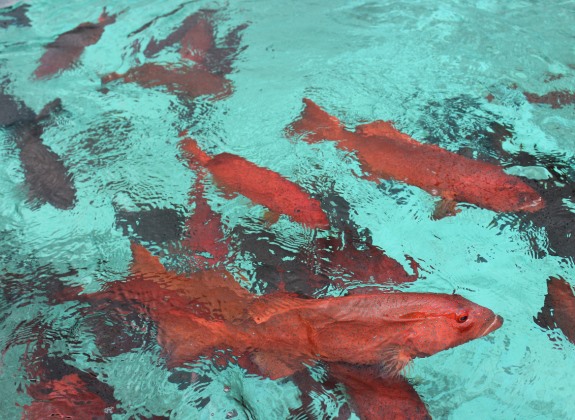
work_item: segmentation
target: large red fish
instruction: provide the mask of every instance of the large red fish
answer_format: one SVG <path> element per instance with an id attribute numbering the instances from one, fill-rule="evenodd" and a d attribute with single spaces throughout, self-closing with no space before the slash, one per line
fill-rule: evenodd
<path id="1" fill-rule="evenodd" d="M 54 75 L 60 71 L 65 70 L 73 66 L 77 61 L 86 47 L 97 43 L 101 37 L 107 25 L 114 23 L 116 19 L 116 15 L 107 15 L 105 8 L 97 23 L 86 22 L 79 25 L 75 28 L 62 34 L 53 42 L 45 46 L 47 50 L 40 59 L 40 65 L 34 72 L 35 77 L 39 79 Z"/>
<path id="2" fill-rule="evenodd" d="M 355 153 L 368 179 L 378 182 L 381 179 L 392 179 L 416 186 L 434 195 L 442 197 L 444 204 L 436 213 L 437 217 L 456 213 L 454 206 L 456 202 L 467 202 L 488 209 L 500 212 L 525 211 L 534 212 L 544 207 L 544 202 L 539 194 L 519 178 L 507 174 L 498 166 L 464 157 L 443 149 L 435 145 L 420 143 L 394 128 L 390 122 L 376 121 L 368 124 L 357 126 L 353 132 L 348 130 L 336 117 L 330 115 L 309 99 L 304 99 L 304 109 L 299 120 L 295 121 L 288 130 L 293 134 L 302 135 L 305 141 L 312 143 L 328 140 L 336 141 L 338 148 Z"/>
<path id="3" fill-rule="evenodd" d="M 560 278 L 551 277 L 548 281 L 548 292 L 545 298 L 544 305 L 535 322 L 542 327 L 547 328 L 559 328 L 565 335 L 569 341 L 575 344 L 575 297 L 572 286 L 566 281 Z"/>
<path id="4" fill-rule="evenodd" d="M 75 298 L 105 305 L 111 301 L 128 303 L 138 308 L 158 324 L 157 340 L 164 350 L 169 366 L 177 366 L 211 353 L 215 349 L 233 348 L 237 354 L 249 353 L 251 360 L 263 375 L 274 379 L 290 375 L 308 365 L 320 360 L 330 363 L 341 362 L 366 365 L 378 365 L 382 374 L 395 375 L 415 357 L 425 357 L 485 335 L 499 328 L 503 320 L 490 310 L 475 304 L 458 295 L 423 293 L 379 293 L 319 299 L 303 299 L 284 293 L 261 296 L 253 295 L 239 285 L 227 272 L 220 270 L 204 271 L 187 278 L 165 270 L 157 258 L 150 255 L 143 247 L 133 245 L 135 258 L 132 270 L 135 274 L 126 281 L 109 283 L 103 291 Z M 74 298 L 75 290 L 71 290 L 66 298 Z"/>
<path id="5" fill-rule="evenodd" d="M 425 405 L 411 384 L 404 378 L 400 376 L 394 377 L 382 377 L 376 366 L 357 366 L 340 363 L 329 364 L 329 374 L 345 385 L 346 392 L 350 397 L 349 403 L 355 412 L 362 420 L 431 420 L 430 416 Z"/>
<path id="6" fill-rule="evenodd" d="M 230 82 L 221 76 L 215 75 L 201 68 L 191 67 L 180 65 L 162 65 L 154 63 L 147 63 L 137 67 L 132 68 L 123 74 L 113 73 L 107 75 L 102 78 L 102 82 L 105 84 L 115 80 L 121 80 L 126 83 L 136 83 L 145 88 L 152 88 L 160 86 L 164 87 L 170 92 L 178 94 L 182 94 L 191 99 L 205 95 L 212 95 L 217 99 L 221 99 L 232 94 L 232 87 Z"/>
<path id="7" fill-rule="evenodd" d="M 325 229 L 329 228 L 329 222 L 318 200 L 312 198 L 302 188 L 273 171 L 256 165 L 239 156 L 228 153 L 222 153 L 211 157 L 199 148 L 196 142 L 189 138 L 184 138 L 181 142 L 182 149 L 186 152 L 193 167 L 198 163 L 208 171 L 217 185 L 226 192 L 244 195 L 255 203 L 260 204 L 268 208 L 272 215 L 272 219 L 276 219 L 281 214 L 285 214 L 293 220 L 309 227 Z"/>

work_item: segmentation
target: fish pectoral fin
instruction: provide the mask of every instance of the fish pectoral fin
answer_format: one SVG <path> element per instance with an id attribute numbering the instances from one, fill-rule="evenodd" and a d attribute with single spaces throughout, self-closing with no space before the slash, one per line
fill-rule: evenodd
<path id="1" fill-rule="evenodd" d="M 457 204 L 455 200 L 447 198 L 443 198 L 436 203 L 435 209 L 431 218 L 434 220 L 439 220 L 449 216 L 454 216 L 462 210 L 456 208 Z"/>
<path id="2" fill-rule="evenodd" d="M 262 376 L 268 377 L 273 380 L 293 375 L 296 372 L 305 368 L 304 363 L 307 361 L 300 358 L 288 358 L 284 355 L 276 353 L 261 351 L 256 351 L 251 356 L 252 361 L 256 364 Z"/>
<path id="3" fill-rule="evenodd" d="M 277 223 L 280 217 L 280 213 L 270 210 L 266 210 L 263 217 L 266 227 L 269 227 L 274 224 Z"/>
<path id="4" fill-rule="evenodd" d="M 400 346 L 393 345 L 386 348 L 381 352 L 382 362 L 380 372 L 382 376 L 389 377 L 397 377 L 409 365 L 413 358 Z"/>

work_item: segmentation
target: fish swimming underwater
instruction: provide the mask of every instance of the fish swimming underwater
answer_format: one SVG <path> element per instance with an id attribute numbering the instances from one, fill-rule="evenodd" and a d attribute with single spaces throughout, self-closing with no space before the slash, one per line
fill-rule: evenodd
<path id="1" fill-rule="evenodd" d="M 102 35 L 106 26 L 115 22 L 117 15 L 107 15 L 105 8 L 98 20 L 98 23 L 86 22 L 79 25 L 75 28 L 58 36 L 56 40 L 45 46 L 47 50 L 40 59 L 40 64 L 34 72 L 35 77 L 38 79 L 49 77 L 59 72 L 70 68 L 75 64 L 83 52 L 85 48 L 98 42 Z"/>
<path id="2" fill-rule="evenodd" d="M 222 153 L 211 157 L 199 148 L 196 142 L 190 138 L 184 138 L 181 142 L 181 148 L 186 154 L 192 168 L 201 166 L 210 173 L 215 183 L 225 192 L 229 194 L 241 194 L 253 201 L 268 208 L 271 213 L 272 221 L 277 219 L 280 214 L 285 214 L 293 220 L 313 229 L 317 228 L 324 229 L 329 228 L 329 222 L 318 200 L 312 198 L 301 187 L 269 169 L 258 166 L 239 156 L 228 153 Z"/>
<path id="3" fill-rule="evenodd" d="M 550 277 L 547 283 L 548 287 L 548 292 L 545 298 L 544 305 L 541 311 L 534 320 L 541 327 L 550 329 L 555 328 L 559 328 L 571 343 L 575 344 L 575 295 L 572 286 L 562 278 Z"/>
<path id="4" fill-rule="evenodd" d="M 501 167 L 461 156 L 434 145 L 420 143 L 395 128 L 390 122 L 379 121 L 357 126 L 354 131 L 348 131 L 337 118 L 330 115 L 309 99 L 304 99 L 304 109 L 300 118 L 288 127 L 288 134 L 301 135 L 306 142 L 313 143 L 328 140 L 337 141 L 337 148 L 355 153 L 368 179 L 377 182 L 381 179 L 392 179 L 416 186 L 443 199 L 435 215 L 438 218 L 456 213 L 455 204 L 459 202 L 465 202 L 498 212 L 534 212 L 544 207 L 545 203 L 539 194 L 519 178 L 505 173 Z"/>
<path id="5" fill-rule="evenodd" d="M 157 259 L 141 246 L 133 245 L 134 261 L 132 267 L 133 275 L 126 280 L 109 283 L 101 292 L 80 295 L 76 287 L 60 293 L 59 299 L 86 301 L 98 306 L 122 302 L 147 315 L 158 325 L 157 339 L 171 368 L 193 361 L 218 349 L 234 349 L 234 354 L 247 355 L 261 375 L 274 379 L 288 376 L 319 360 L 329 363 L 346 363 L 378 366 L 381 375 L 394 376 L 415 357 L 426 357 L 488 334 L 502 326 L 502 318 L 458 295 L 426 293 L 378 293 L 317 299 L 306 299 L 280 292 L 259 297 L 244 289 L 225 270 L 213 270 L 194 273 L 188 278 L 166 270 Z"/>
<path id="6" fill-rule="evenodd" d="M 18 148 L 29 196 L 30 202 L 49 203 L 58 209 L 70 209 L 75 205 L 76 197 L 76 189 L 71 175 L 59 156 L 43 143 L 42 137 L 44 129 L 41 123 L 60 107 L 60 99 L 48 103 L 41 112 L 37 115 L 25 105 L 11 96 L 4 93 L 0 90 L 0 125 L 8 128 Z"/>
<path id="7" fill-rule="evenodd" d="M 123 74 L 111 73 L 102 78 L 102 83 L 106 84 L 119 79 L 125 83 L 136 83 L 145 88 L 152 88 L 163 86 L 170 92 L 184 96 L 190 99 L 205 95 L 211 95 L 216 99 L 222 99 L 228 96 L 232 93 L 232 86 L 230 82 L 221 76 L 215 75 L 203 69 L 195 67 L 190 67 L 183 65 L 162 65 L 155 63 L 146 63 L 140 66 L 132 68 Z"/>

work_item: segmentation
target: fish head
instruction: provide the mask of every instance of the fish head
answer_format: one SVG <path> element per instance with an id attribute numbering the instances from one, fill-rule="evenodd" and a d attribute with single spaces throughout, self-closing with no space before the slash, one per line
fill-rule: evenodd
<path id="1" fill-rule="evenodd" d="M 546 204 L 544 200 L 538 192 L 525 182 L 519 178 L 515 177 L 511 178 L 507 178 L 504 180 L 498 178 L 493 186 L 493 193 L 486 198 L 490 204 L 490 207 L 496 211 L 509 212 L 515 212 L 519 211 L 526 212 L 535 212 L 544 208 Z"/>
<path id="2" fill-rule="evenodd" d="M 329 229 L 330 226 L 329 221 L 325 213 L 321 207 L 319 201 L 312 199 L 311 199 L 297 203 L 293 209 L 292 217 L 295 221 L 300 223 L 313 229 L 319 228 L 320 229 Z"/>
<path id="3" fill-rule="evenodd" d="M 309 325 L 314 325 L 314 343 L 322 360 L 368 365 L 380 365 L 387 374 L 395 375 L 415 357 L 425 357 L 486 335 L 500 327 L 504 321 L 489 309 L 476 304 L 458 295 L 427 293 L 371 293 L 364 295 L 356 295 L 339 298 L 324 298 L 314 306 L 313 311 L 306 312 L 303 316 Z"/>
<path id="4" fill-rule="evenodd" d="M 447 349 L 452 348 L 488 334 L 502 326 L 503 319 L 487 308 L 474 303 L 459 295 L 431 294 L 431 296 L 424 298 L 418 308 L 412 308 L 409 312 L 399 315 L 398 319 L 412 324 L 406 329 L 405 342 L 399 346 L 405 346 L 405 351 L 414 357 L 426 357 Z"/>

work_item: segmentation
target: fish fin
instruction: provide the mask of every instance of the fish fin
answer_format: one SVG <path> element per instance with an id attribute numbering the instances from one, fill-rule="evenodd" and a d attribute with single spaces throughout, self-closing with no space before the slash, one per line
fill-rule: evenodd
<path id="1" fill-rule="evenodd" d="M 159 258 L 153 255 L 144 247 L 140 245 L 135 243 L 131 243 L 131 247 L 133 258 L 131 266 L 131 270 L 134 274 L 139 273 L 165 273 L 166 270 L 159 260 Z"/>
<path id="2" fill-rule="evenodd" d="M 391 346 L 384 349 L 381 353 L 382 364 L 380 366 L 380 375 L 386 377 L 397 377 L 409 365 L 413 358 L 400 346 Z"/>
<path id="3" fill-rule="evenodd" d="M 272 211 L 273 210 L 267 210 L 265 213 L 263 218 L 266 224 L 266 227 L 269 227 L 274 224 L 278 221 L 280 217 L 280 213 Z"/>
<path id="4" fill-rule="evenodd" d="M 304 364 L 305 360 L 297 359 L 298 358 L 286 360 L 276 353 L 258 351 L 251 354 L 251 359 L 258 368 L 262 375 L 263 376 L 268 377 L 273 380 L 293 375 L 296 372 L 305 368 Z"/>
<path id="5" fill-rule="evenodd" d="M 408 135 L 396 129 L 391 121 L 376 120 L 370 123 L 356 126 L 355 133 L 365 137 L 375 137 L 400 140 L 409 143 L 413 143 L 420 144 Z"/>
<path id="6" fill-rule="evenodd" d="M 302 308 L 306 306 L 306 300 L 291 294 L 281 293 L 279 300 L 276 295 L 272 294 L 256 298 L 254 302 L 250 306 L 248 310 L 249 314 L 256 323 L 260 324 L 267 321 L 274 316 L 291 311 L 292 310 Z"/>
<path id="7" fill-rule="evenodd" d="M 286 130 L 289 136 L 298 135 L 304 135 L 304 140 L 310 143 L 319 142 L 323 140 L 341 140 L 344 133 L 343 126 L 339 119 L 329 114 L 308 98 L 303 98 L 304 108 L 299 119 L 293 122 Z"/>
<path id="8" fill-rule="evenodd" d="M 196 141 L 188 137 L 186 137 L 180 141 L 180 147 L 185 153 L 191 168 L 195 168 L 196 162 L 200 164 L 201 166 L 205 166 L 212 158 L 202 150 L 201 150 Z"/>
<path id="9" fill-rule="evenodd" d="M 432 217 L 433 220 L 439 220 L 449 216 L 454 216 L 462 210 L 456 208 L 457 203 L 455 200 L 447 198 L 443 198 L 437 202 Z"/>

